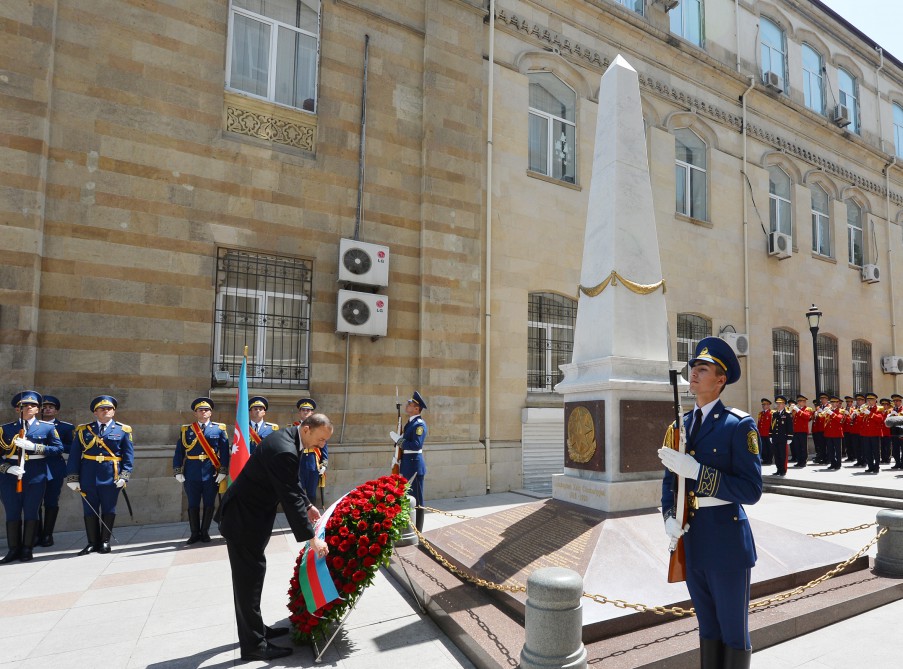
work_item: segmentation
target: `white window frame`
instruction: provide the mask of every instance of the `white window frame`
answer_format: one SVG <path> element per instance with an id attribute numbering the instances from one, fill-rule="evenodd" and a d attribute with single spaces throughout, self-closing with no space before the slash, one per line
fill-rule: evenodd
<path id="1" fill-rule="evenodd" d="M 849 264 L 858 267 L 862 267 L 865 261 L 864 234 L 864 209 L 855 199 L 849 199 L 845 202 L 847 210 L 847 222 L 848 260 Z M 850 221 L 850 205 L 855 207 L 858 212 L 858 226 Z M 857 260 L 855 256 L 855 244 L 858 238 L 860 256 Z"/>
<path id="2" fill-rule="evenodd" d="M 843 68 L 838 68 L 838 77 L 839 103 L 847 107 L 850 117 L 850 123 L 846 129 L 856 134 L 860 134 L 860 129 L 858 103 L 858 79 L 850 72 Z M 842 75 L 846 75 L 849 79 L 850 87 L 853 90 L 845 90 Z"/>
<path id="3" fill-rule="evenodd" d="M 705 21 L 703 0 L 680 0 L 679 4 L 669 11 L 670 30 L 674 34 L 678 35 L 685 40 L 701 48 L 702 48 L 705 40 L 704 35 L 704 29 Z M 696 5 L 698 14 L 698 25 L 695 27 L 697 32 L 697 39 L 693 39 L 689 34 L 690 22 L 690 12 L 684 10 L 691 4 Z"/>
<path id="4" fill-rule="evenodd" d="M 816 208 L 815 199 L 816 198 L 812 197 L 811 213 L 812 217 L 812 250 L 817 254 L 826 257 L 833 257 L 833 250 L 831 240 L 830 209 L 831 205 L 831 199 L 826 190 L 817 183 L 810 184 L 810 193 L 814 193 L 815 188 L 825 194 L 825 211 L 820 211 Z"/>
<path id="5" fill-rule="evenodd" d="M 676 209 L 677 213 L 699 220 L 707 220 L 708 183 L 707 168 L 698 166 L 675 157 L 676 169 L 675 179 L 677 179 L 677 170 L 683 170 L 684 198 L 684 203 L 677 202 L 677 195 L 679 189 L 675 189 Z M 704 189 L 703 205 L 704 211 L 700 212 L 692 210 L 693 201 L 692 190 L 692 177 L 694 172 L 703 179 Z M 703 145 L 707 160 L 708 145 L 701 137 L 689 128 L 675 129 L 675 155 L 678 140 L 677 131 L 685 131 L 694 135 Z"/>
<path id="6" fill-rule="evenodd" d="M 787 83 L 786 70 L 787 66 L 786 51 L 786 34 L 779 24 L 766 17 L 760 17 L 760 57 L 762 57 L 761 68 L 761 72 L 763 76 L 769 72 L 774 72 L 780 76 L 784 82 L 784 90 L 787 91 Z M 777 46 L 766 41 L 762 27 L 762 23 L 767 23 L 774 27 L 780 34 L 781 44 Z M 776 70 L 773 66 L 775 53 L 780 56 L 780 70 Z M 764 55 L 767 50 L 769 57 L 769 68 L 766 67 Z"/>
<path id="7" fill-rule="evenodd" d="M 792 211 L 793 207 L 791 200 L 771 192 L 771 183 L 773 183 L 771 176 L 773 169 L 779 170 L 788 181 L 791 194 L 793 190 L 793 182 L 789 175 L 779 166 L 771 166 L 768 171 L 769 173 L 769 208 L 770 232 L 780 232 L 792 236 L 793 232 L 793 215 Z M 789 220 L 786 226 L 782 226 L 783 221 L 780 213 L 781 211 L 780 203 L 786 203 L 789 214 Z"/>
<path id="8" fill-rule="evenodd" d="M 577 137 L 576 120 L 572 121 L 551 113 L 532 107 L 528 107 L 528 116 L 535 116 L 543 119 L 546 123 L 546 162 L 545 171 L 539 173 L 563 182 L 577 184 Z M 562 175 L 560 179 L 554 176 L 554 160 L 569 161 L 573 166 L 573 182 L 566 178 L 565 170 L 562 168 Z M 572 148 L 566 144 L 564 134 L 560 137 L 554 137 L 556 122 L 573 128 L 574 140 Z M 530 86 L 529 75 L 547 74 L 556 77 L 574 96 L 574 111 L 576 116 L 577 95 L 575 90 L 554 73 L 548 72 L 531 72 L 528 76 L 528 86 Z M 528 165 L 533 164 L 528 155 Z M 529 151 L 529 137 L 528 139 L 528 153 Z M 567 156 L 572 151 L 573 155 Z"/>
<path id="9" fill-rule="evenodd" d="M 895 155 L 898 157 L 903 158 L 903 107 L 898 103 L 893 103 L 893 125 L 895 149 Z"/>
<path id="10" fill-rule="evenodd" d="M 807 43 L 802 43 L 802 59 L 804 103 L 807 108 L 819 114 L 824 115 L 825 111 L 825 93 L 823 70 L 823 57 L 819 51 Z M 806 52 L 807 48 L 818 59 L 818 69 L 814 72 L 806 67 Z"/>

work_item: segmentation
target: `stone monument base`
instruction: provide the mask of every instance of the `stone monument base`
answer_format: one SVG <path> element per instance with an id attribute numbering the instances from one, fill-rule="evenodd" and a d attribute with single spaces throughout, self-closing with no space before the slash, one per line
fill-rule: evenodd
<path id="1" fill-rule="evenodd" d="M 661 492 L 661 479 L 611 482 L 594 479 L 576 477 L 565 474 L 557 474 L 552 476 L 553 499 L 590 508 L 597 511 L 618 512 L 651 508 L 660 504 Z"/>

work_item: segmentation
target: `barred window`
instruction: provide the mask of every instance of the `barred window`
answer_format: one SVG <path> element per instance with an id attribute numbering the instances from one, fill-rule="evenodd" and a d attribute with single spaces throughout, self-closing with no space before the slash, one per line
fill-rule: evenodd
<path id="1" fill-rule="evenodd" d="M 817 337 L 817 352 L 819 363 L 819 379 L 821 391 L 830 395 L 839 395 L 838 347 L 836 338 L 827 334 L 819 334 Z"/>
<path id="2" fill-rule="evenodd" d="M 550 392 L 564 377 L 558 366 L 570 363 L 573 350 L 573 343 L 577 306 L 576 300 L 553 293 L 531 293 L 529 297 L 528 318 L 528 390 L 536 392 Z"/>
<path id="3" fill-rule="evenodd" d="M 800 384 L 799 379 L 800 374 L 799 367 L 799 339 L 797 334 L 789 330 L 778 328 L 772 330 L 773 351 L 774 396 L 783 395 L 794 399 L 799 393 Z"/>
<path id="4" fill-rule="evenodd" d="M 852 343 L 852 360 L 853 388 L 854 394 L 861 393 L 872 392 L 872 359 L 871 344 L 863 340 L 854 340 Z"/>
<path id="5" fill-rule="evenodd" d="M 677 360 L 684 362 L 688 362 L 695 351 L 697 345 L 700 340 L 711 335 L 712 330 L 711 321 L 705 317 L 693 314 L 677 314 Z"/>
<path id="6" fill-rule="evenodd" d="M 267 388 L 307 389 L 309 385 L 310 320 L 312 262 L 301 259 L 254 253 L 221 248 L 218 252 L 215 318 L 214 371 L 228 371 L 232 377 L 238 377 L 241 367 L 244 347 L 248 346 L 248 386 Z"/>

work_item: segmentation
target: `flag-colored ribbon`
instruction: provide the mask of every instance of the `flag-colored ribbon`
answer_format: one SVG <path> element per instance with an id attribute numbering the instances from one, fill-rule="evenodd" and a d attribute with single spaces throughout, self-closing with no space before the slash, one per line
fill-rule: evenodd
<path id="1" fill-rule="evenodd" d="M 317 557 L 309 542 L 305 547 L 303 556 L 298 569 L 298 578 L 301 591 L 303 593 L 307 609 L 312 614 L 326 604 L 341 597 L 336 589 L 326 563 L 327 557 Z M 326 524 L 343 496 L 329 507 L 321 516 L 314 527 L 315 535 L 324 540 Z"/>
<path id="2" fill-rule="evenodd" d="M 229 465 L 229 475 L 230 483 L 234 482 L 249 459 L 250 455 L 248 431 L 249 427 L 248 393 L 247 380 L 247 358 L 245 354 L 241 368 L 236 403 L 236 417 L 231 449 L 231 455 Z"/>

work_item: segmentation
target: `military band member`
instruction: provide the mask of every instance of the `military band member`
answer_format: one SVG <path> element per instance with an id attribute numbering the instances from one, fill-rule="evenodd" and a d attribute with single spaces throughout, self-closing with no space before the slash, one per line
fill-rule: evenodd
<path id="1" fill-rule="evenodd" d="M 305 448 L 300 451 L 299 472 L 299 479 L 303 488 L 311 503 L 317 504 L 317 488 L 325 488 L 325 476 L 328 465 L 328 443 L 324 443 L 321 447 Z M 317 409 L 317 403 L 312 398 L 302 398 L 295 404 L 298 411 L 298 419 L 294 424 L 298 426 Z"/>
<path id="2" fill-rule="evenodd" d="M 819 404 L 814 410 L 812 421 L 812 437 L 815 453 L 814 463 L 818 464 L 829 464 L 825 454 L 824 425 L 825 414 L 830 411 L 829 396 L 827 393 L 820 393 L 818 397 Z"/>
<path id="3" fill-rule="evenodd" d="M 791 411 L 793 414 L 793 436 L 791 444 L 791 456 L 795 461 L 794 468 L 802 468 L 806 467 L 808 456 L 808 444 L 809 424 L 813 415 L 813 410 L 807 406 L 808 398 L 799 393 L 796 404 L 791 404 Z"/>
<path id="4" fill-rule="evenodd" d="M 877 404 L 878 396 L 874 393 L 870 392 L 865 395 L 867 404 L 859 409 L 860 433 L 860 446 L 867 468 L 868 473 L 879 473 L 880 447 L 880 438 L 884 424 L 884 416 Z"/>
<path id="5" fill-rule="evenodd" d="M 891 429 L 892 450 L 894 461 L 894 465 L 891 469 L 903 469 L 903 430 L 897 429 L 898 430 Z M 903 395 L 896 394 L 891 395 L 893 405 L 887 417 L 896 417 L 903 416 Z"/>
<path id="6" fill-rule="evenodd" d="M 754 539 L 742 504 L 755 504 L 762 495 L 762 480 L 758 449 L 759 440 L 754 420 L 745 412 L 724 406 L 719 397 L 726 386 L 739 380 L 742 369 L 730 345 L 716 337 L 706 337 L 697 344 L 695 355 L 689 362 L 690 392 L 696 395 L 695 411 L 687 412 L 683 418 L 688 439 L 686 454 L 670 448 L 659 449 L 658 454 L 666 468 L 662 486 L 662 505 L 667 535 L 675 540 L 685 533 L 686 582 L 695 610 L 699 628 L 701 665 L 704 669 L 725 667 L 749 669 L 752 653 L 748 625 L 748 610 L 750 594 L 750 574 L 757 557 Z M 682 528 L 671 512 L 675 501 L 672 485 L 675 475 L 685 478 L 692 502 L 686 526 Z"/>
<path id="7" fill-rule="evenodd" d="M 890 428 L 885 425 L 883 420 L 881 425 L 880 446 L 880 463 L 889 465 L 891 457 L 892 443 Z M 890 398 L 883 398 L 879 400 L 880 408 L 884 418 L 888 416 L 892 410 Z"/>
<path id="8" fill-rule="evenodd" d="M 213 401 L 207 397 L 199 397 L 190 404 L 196 419 L 194 423 L 181 426 L 180 437 L 176 445 L 173 460 L 173 470 L 176 480 L 182 483 L 188 500 L 188 512 L 190 535 L 185 544 L 190 545 L 200 541 L 204 543 L 210 542 L 209 528 L 213 517 L 215 500 L 220 483 L 225 479 L 229 469 L 230 444 L 225 424 L 212 422 Z M 202 517 L 200 508 L 202 499 L 204 507 Z"/>
<path id="9" fill-rule="evenodd" d="M 843 436 L 846 413 L 841 407 L 842 400 L 836 396 L 831 396 L 828 410 L 822 412 L 825 452 L 830 470 L 841 470 L 841 465 Z"/>
<path id="10" fill-rule="evenodd" d="M 408 419 L 398 443 L 401 449 L 401 461 L 399 465 L 399 473 L 411 482 L 410 493 L 415 499 L 418 507 L 424 507 L 424 479 L 427 472 L 422 453 L 425 439 L 428 434 L 428 427 L 420 413 L 428 407 L 419 392 L 415 391 L 411 399 L 406 402 L 405 409 Z M 418 531 L 422 531 L 424 522 L 424 512 L 423 508 L 416 508 L 415 525 Z"/>
<path id="11" fill-rule="evenodd" d="M 865 416 L 862 412 L 866 405 L 866 398 L 865 394 L 859 393 L 854 394 L 855 406 L 852 416 L 852 423 L 848 426 L 853 436 L 855 462 L 854 467 L 863 467 L 867 466 L 865 452 L 862 441 L 861 431 L 865 421 Z"/>
<path id="12" fill-rule="evenodd" d="M 855 417 L 855 397 L 848 395 L 843 398 L 845 403 L 844 410 L 844 434 L 843 445 L 846 463 L 855 461 L 855 453 L 854 436 L 851 431 Z"/>
<path id="13" fill-rule="evenodd" d="M 762 411 L 759 412 L 757 419 L 757 427 L 760 437 L 760 457 L 762 465 L 771 465 L 773 460 L 773 452 L 771 438 L 771 426 L 773 418 L 772 403 L 769 398 L 762 398 L 761 403 Z"/>
<path id="14" fill-rule="evenodd" d="M 775 397 L 775 408 L 771 429 L 771 439 L 774 452 L 774 460 L 776 468 L 775 475 L 782 477 L 786 476 L 788 464 L 788 443 L 793 434 L 793 416 L 787 405 L 787 398 L 781 394 Z"/>
<path id="15" fill-rule="evenodd" d="M 43 503 L 43 520 L 39 544 L 47 548 L 54 544 L 53 533 L 59 510 L 59 499 L 66 475 L 66 462 L 62 454 L 69 452 L 74 435 L 75 426 L 71 423 L 59 420 L 57 416 L 61 406 L 61 402 L 57 397 L 50 395 L 43 395 L 42 416 L 43 420 L 54 425 L 63 445 L 63 452 L 58 455 L 47 455 L 46 460 L 51 476 L 46 485 Z"/>
<path id="16" fill-rule="evenodd" d="M 37 419 L 42 398 L 37 392 L 29 390 L 19 393 L 12 398 L 11 404 L 19 412 L 19 420 L 3 425 L 0 431 L 0 496 L 5 510 L 7 539 L 9 550 L 0 563 L 7 563 L 17 560 L 27 562 L 33 558 L 33 547 L 37 538 L 39 511 L 49 474 L 46 456 L 51 455 L 58 456 L 62 451 L 63 447 L 55 427 L 51 424 Z"/>
<path id="17" fill-rule="evenodd" d="M 268 402 L 267 398 L 260 396 L 254 396 L 249 399 L 249 415 L 250 421 L 249 430 L 250 440 L 249 449 L 251 454 L 258 443 L 274 431 L 279 429 L 278 424 L 265 421 L 264 419 L 268 410 Z"/>

